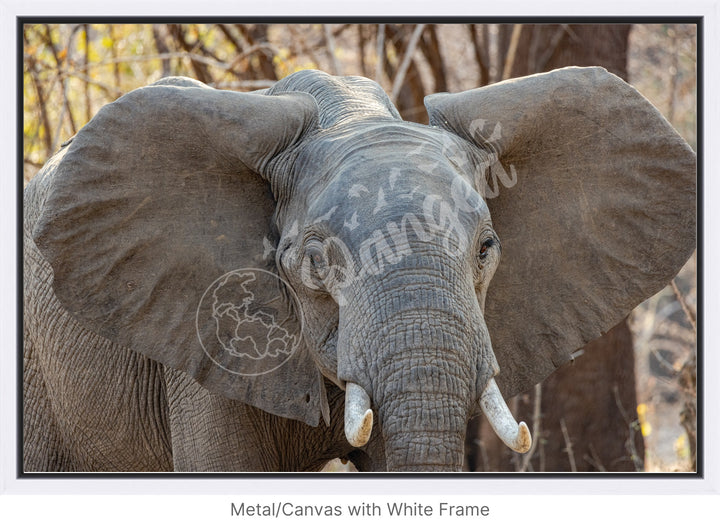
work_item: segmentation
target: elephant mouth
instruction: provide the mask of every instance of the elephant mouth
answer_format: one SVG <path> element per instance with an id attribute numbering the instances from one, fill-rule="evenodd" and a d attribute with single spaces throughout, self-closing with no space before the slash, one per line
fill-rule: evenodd
<path id="1" fill-rule="evenodd" d="M 495 380 L 491 377 L 480 398 L 480 408 L 498 437 L 512 450 L 519 453 L 525 453 L 529 451 L 532 445 L 532 438 L 528 427 L 525 422 L 518 423 L 513 416 L 503 398 Z M 362 447 L 370 440 L 374 415 L 371 406 L 371 399 L 362 387 L 349 381 L 346 385 L 345 412 L 345 434 L 348 441 L 353 447 Z"/>

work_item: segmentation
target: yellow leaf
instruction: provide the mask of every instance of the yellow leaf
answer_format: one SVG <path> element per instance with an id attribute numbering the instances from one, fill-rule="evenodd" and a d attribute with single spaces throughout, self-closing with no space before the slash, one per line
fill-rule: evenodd
<path id="1" fill-rule="evenodd" d="M 649 436 L 652 432 L 652 428 L 649 422 L 641 422 L 640 426 L 642 435 L 645 437 Z"/>
<path id="2" fill-rule="evenodd" d="M 643 419 L 647 412 L 647 405 L 644 403 L 639 403 L 637 406 L 637 413 L 641 420 Z"/>
<path id="3" fill-rule="evenodd" d="M 681 434 L 675 441 L 674 445 L 674 449 L 676 454 L 679 458 L 686 458 L 690 455 L 689 450 L 689 443 L 686 434 Z"/>

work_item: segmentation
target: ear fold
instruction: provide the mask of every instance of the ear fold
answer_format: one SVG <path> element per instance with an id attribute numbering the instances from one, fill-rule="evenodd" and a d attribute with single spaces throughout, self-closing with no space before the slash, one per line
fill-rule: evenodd
<path id="1" fill-rule="evenodd" d="M 570 359 L 572 353 L 625 317 L 636 305 L 665 286 L 688 259 L 696 245 L 696 155 L 653 106 L 625 82 L 601 68 L 566 68 L 452 95 L 440 94 L 426 98 L 431 124 L 448 129 L 475 144 L 486 153 L 486 164 L 479 169 L 478 186 L 485 194 L 503 249 L 501 264 L 489 288 L 486 305 L 486 319 L 501 369 L 498 380 L 509 397 L 541 380 Z"/>
<path id="2" fill-rule="evenodd" d="M 77 134 L 59 162 L 39 178 L 49 181 L 46 200 L 33 232 L 35 242 L 54 270 L 54 292 L 69 312 L 90 330 L 172 367 L 188 372 L 208 389 L 274 413 L 318 425 L 323 379 L 301 344 L 281 367 L 260 374 L 246 373 L 218 362 L 218 352 L 205 352 L 198 337 L 212 329 L 212 324 L 196 322 L 201 300 L 215 280 L 236 269 L 274 271 L 274 264 L 266 249 L 277 241 L 272 218 L 276 205 L 268 182 L 261 177 L 266 162 L 298 141 L 304 131 L 316 123 L 317 108 L 313 98 L 304 93 L 272 96 L 219 91 L 192 80 L 171 78 L 130 93 L 104 108 Z M 253 301 L 282 299 L 283 292 L 279 282 L 267 284 Z M 297 330 L 300 324 L 286 316 L 285 327 Z M 247 286 L 239 287 L 235 278 L 231 283 L 245 294 Z"/>

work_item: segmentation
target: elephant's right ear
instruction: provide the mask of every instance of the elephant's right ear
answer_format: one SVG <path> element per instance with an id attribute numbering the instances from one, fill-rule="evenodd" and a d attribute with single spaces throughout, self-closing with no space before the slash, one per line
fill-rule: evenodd
<path id="1" fill-rule="evenodd" d="M 276 207 L 270 183 L 261 176 L 269 160 L 296 144 L 317 122 L 317 105 L 311 95 L 298 93 L 270 96 L 216 90 L 185 78 L 170 78 L 132 92 L 105 107 L 75 136 L 59 162 L 39 176 L 48 192 L 32 236 L 54 271 L 54 291 L 65 308 L 86 328 L 171 367 L 186 371 L 211 391 L 245 402 L 270 412 L 318 425 L 323 381 L 300 339 L 288 361 L 263 375 L 228 369 L 217 362 L 216 352 L 205 352 L 196 322 L 200 301 L 216 280 L 237 269 L 275 271 L 270 250 L 278 240 L 272 217 Z M 248 284 L 236 283 L 253 277 L 240 275 L 231 280 L 242 300 L 232 301 L 228 316 L 240 319 L 233 311 L 247 301 Z M 284 292 L 279 281 L 261 295 L 264 300 L 282 299 Z M 259 320 L 257 324 L 266 328 L 274 323 Z M 285 320 L 285 326 L 299 327 Z"/>

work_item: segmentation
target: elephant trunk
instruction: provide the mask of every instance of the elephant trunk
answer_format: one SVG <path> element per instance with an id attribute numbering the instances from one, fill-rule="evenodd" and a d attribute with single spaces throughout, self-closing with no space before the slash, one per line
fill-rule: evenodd
<path id="1" fill-rule="evenodd" d="M 423 318 L 418 318 L 409 322 L 395 323 L 397 332 L 389 335 L 381 352 L 372 386 L 372 393 L 385 446 L 386 463 L 389 471 L 457 471 L 462 469 L 464 453 L 464 441 L 467 423 L 472 406 L 473 391 L 477 375 L 476 350 L 472 349 L 467 338 L 462 337 L 457 326 L 438 327 L 431 333 L 418 324 Z M 437 312 L 430 312 L 424 317 L 431 320 L 438 317 Z M 446 314 L 436 322 L 441 323 L 449 321 Z"/>
<path id="2" fill-rule="evenodd" d="M 393 471 L 454 471 L 462 469 L 464 441 L 468 408 L 465 392 L 449 392 L 445 388 L 438 389 L 437 384 L 443 372 L 436 367 L 427 366 L 409 369 L 414 374 L 412 384 L 404 383 L 404 389 L 399 390 L 383 384 L 374 394 L 379 398 L 374 405 L 379 416 L 383 436 L 388 470 Z M 370 438 L 374 416 L 367 393 L 358 385 L 348 381 L 346 386 L 345 421 L 345 434 L 351 445 L 358 447 L 364 446 Z M 387 372 L 407 372 L 406 368 L 396 367 Z"/>
<path id="3" fill-rule="evenodd" d="M 379 408 L 385 447 L 386 466 L 389 471 L 429 471 L 446 472 L 461 471 L 464 457 L 464 442 L 466 427 L 466 405 L 460 397 L 430 395 L 420 392 L 404 394 L 384 401 Z"/>
<path id="4" fill-rule="evenodd" d="M 446 257 L 427 254 L 407 257 L 399 268 L 389 268 L 373 282 L 366 282 L 345 293 L 346 304 L 341 307 L 338 343 L 338 380 L 346 382 L 346 435 L 351 445 L 358 446 L 367 442 L 370 433 L 362 427 L 371 425 L 374 413 L 385 447 L 387 470 L 424 471 L 454 471 L 463 469 L 464 441 L 468 418 L 475 409 L 479 395 L 478 382 L 484 387 L 495 371 L 489 339 L 482 334 L 482 316 L 471 279 L 463 269 Z"/>

